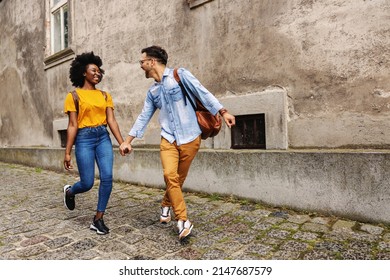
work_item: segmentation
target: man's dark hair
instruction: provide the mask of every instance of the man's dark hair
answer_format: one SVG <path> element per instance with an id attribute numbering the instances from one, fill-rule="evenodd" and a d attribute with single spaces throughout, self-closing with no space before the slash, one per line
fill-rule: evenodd
<path id="1" fill-rule="evenodd" d="M 166 51 L 162 48 L 158 46 L 151 46 L 141 50 L 141 54 L 144 53 L 149 57 L 155 58 L 156 59 L 161 63 L 165 65 L 167 64 L 168 59 L 168 55 Z"/>
<path id="2" fill-rule="evenodd" d="M 87 65 L 91 64 L 95 64 L 100 70 L 101 74 L 101 78 L 103 77 L 104 71 L 101 67 L 103 63 L 100 57 L 93 54 L 95 53 L 91 52 L 87 52 L 76 56 L 74 60 L 72 61 L 69 73 L 69 77 L 71 81 L 73 86 L 78 87 L 82 87 L 84 84 L 85 78 L 84 74 L 86 70 Z"/>

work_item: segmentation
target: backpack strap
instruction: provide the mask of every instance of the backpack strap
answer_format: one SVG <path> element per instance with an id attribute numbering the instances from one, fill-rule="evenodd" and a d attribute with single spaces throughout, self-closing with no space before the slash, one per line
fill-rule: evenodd
<path id="1" fill-rule="evenodd" d="M 190 102 L 194 110 L 195 111 L 196 111 L 196 107 L 192 100 L 189 96 L 189 95 L 181 81 L 177 71 L 177 68 L 175 68 L 173 72 L 174 77 L 177 82 L 179 85 L 181 89 L 184 96 L 184 101 L 185 105 L 187 105 L 187 101 L 186 103 L 187 97 Z"/>
<path id="2" fill-rule="evenodd" d="M 78 114 L 79 110 L 79 98 L 77 93 L 76 90 L 73 90 L 71 93 L 74 101 L 77 114 Z"/>
<path id="3" fill-rule="evenodd" d="M 106 101 L 107 101 L 107 93 L 104 91 L 100 90 Z"/>

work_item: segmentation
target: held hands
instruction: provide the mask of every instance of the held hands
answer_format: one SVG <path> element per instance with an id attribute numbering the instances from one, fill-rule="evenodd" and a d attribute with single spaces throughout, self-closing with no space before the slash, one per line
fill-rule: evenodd
<path id="1" fill-rule="evenodd" d="M 126 144 L 128 143 L 124 142 L 120 145 L 119 150 L 120 154 L 123 156 L 127 155 L 125 154 L 130 154 L 132 150 L 131 144 Z"/>

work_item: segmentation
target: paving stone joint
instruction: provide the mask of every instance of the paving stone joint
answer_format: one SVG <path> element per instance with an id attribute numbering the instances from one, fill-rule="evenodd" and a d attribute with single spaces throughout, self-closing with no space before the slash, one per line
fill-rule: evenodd
<path id="1" fill-rule="evenodd" d="M 278 260 L 390 260 L 390 226 L 381 224 L 373 224 L 347 220 L 337 217 L 329 217 L 314 213 L 304 213 L 286 209 L 281 209 L 243 200 L 212 195 L 185 192 L 189 216 L 195 226 L 191 236 L 183 242 L 179 242 L 175 222 L 164 225 L 159 223 L 160 201 L 163 195 L 163 190 L 144 186 L 139 186 L 121 182 L 115 182 L 105 217 L 105 222 L 111 229 L 109 234 L 101 236 L 90 230 L 89 225 L 93 217 L 97 199 L 98 179 L 91 191 L 76 196 L 76 210 L 68 211 L 63 204 L 63 185 L 77 181 L 77 174 L 65 172 L 61 173 L 19 165 L 0 162 L 0 209 L 2 218 L 0 222 L 0 260 L 72 260 L 76 259 L 95 260 L 214 260 L 218 259 L 255 260 L 259 259 Z"/>

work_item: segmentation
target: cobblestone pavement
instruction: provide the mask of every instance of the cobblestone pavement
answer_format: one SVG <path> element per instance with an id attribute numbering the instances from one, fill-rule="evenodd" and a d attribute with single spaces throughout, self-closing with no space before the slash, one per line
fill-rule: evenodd
<path id="1" fill-rule="evenodd" d="M 174 221 L 165 226 L 159 223 L 159 206 L 164 190 L 115 182 L 105 219 L 106 224 L 111 228 L 110 234 L 101 237 L 89 229 L 97 201 L 97 185 L 89 192 L 76 196 L 76 208 L 73 212 L 66 210 L 63 204 L 63 184 L 74 182 L 77 178 L 76 174 L 62 173 L 0 162 L 0 259 L 7 260 L 23 259 L 48 260 L 58 259 L 125 260 L 185 259 L 210 260 L 235 259 L 297 260 L 358 259 L 390 259 L 390 226 L 364 223 L 313 213 L 301 213 L 285 209 L 273 208 L 237 199 L 190 193 L 185 193 L 190 219 L 195 224 L 191 236 L 183 242 L 179 242 Z"/>

